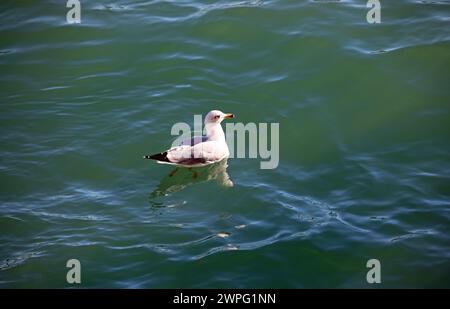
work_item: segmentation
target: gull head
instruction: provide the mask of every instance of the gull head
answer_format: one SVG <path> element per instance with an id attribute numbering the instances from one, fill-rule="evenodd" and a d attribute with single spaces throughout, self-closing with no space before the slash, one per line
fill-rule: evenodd
<path id="1" fill-rule="evenodd" d="M 206 115 L 204 123 L 207 124 L 211 124 L 216 123 L 220 124 L 224 119 L 234 118 L 234 115 L 229 113 L 224 113 L 218 110 L 212 110 Z"/>

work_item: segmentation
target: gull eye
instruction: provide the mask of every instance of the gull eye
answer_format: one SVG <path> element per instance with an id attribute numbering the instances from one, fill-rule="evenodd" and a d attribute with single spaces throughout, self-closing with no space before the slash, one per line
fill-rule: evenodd
<path id="1" fill-rule="evenodd" d="M 215 117 L 214 115 L 214 119 L 219 119 L 220 117 L 220 115 L 216 115 Z"/>

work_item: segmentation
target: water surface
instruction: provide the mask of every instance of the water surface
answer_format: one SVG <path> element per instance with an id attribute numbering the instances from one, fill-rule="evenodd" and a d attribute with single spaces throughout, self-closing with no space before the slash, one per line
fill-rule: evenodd
<path id="1" fill-rule="evenodd" d="M 366 0 L 330 1 L 162 1 L 98 0 L 82 2 L 82 19 L 79 25 L 67 25 L 65 1 L 1 1 L 0 11 L 0 288 L 67 287 L 65 261 L 76 257 L 82 264 L 82 287 L 137 288 L 200 287 L 270 287 L 291 288 L 314 287 L 373 287 L 366 282 L 367 259 L 378 258 L 382 266 L 382 287 L 450 287 L 450 159 L 449 69 L 450 65 L 450 1 L 382 1 L 382 24 L 373 25 L 366 23 Z M 164 150 L 174 140 L 169 131 L 175 122 L 193 123 L 193 114 L 204 114 L 213 108 L 236 114 L 236 122 L 280 123 L 280 165 L 274 170 L 260 170 L 260 159 L 229 159 L 225 165 L 203 170 L 195 180 L 187 170 L 168 178 L 171 169 L 142 159 L 142 155 Z M 225 172 L 234 186 L 223 184 Z"/>

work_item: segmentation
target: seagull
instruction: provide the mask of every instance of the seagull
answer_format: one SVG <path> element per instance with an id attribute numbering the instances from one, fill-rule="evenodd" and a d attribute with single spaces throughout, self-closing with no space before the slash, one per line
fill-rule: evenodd
<path id="1" fill-rule="evenodd" d="M 161 164 L 168 164 L 180 167 L 186 167 L 190 169 L 193 167 L 201 167 L 222 161 L 224 159 L 229 157 L 229 150 L 225 139 L 225 135 L 221 126 L 221 122 L 225 119 L 234 118 L 234 115 L 229 113 L 224 113 L 218 110 L 211 110 L 206 116 L 204 122 L 206 132 L 206 136 L 199 136 L 183 141 L 178 145 L 163 152 L 151 155 L 147 155 L 142 158 L 155 160 Z M 176 169 L 169 175 L 172 176 L 176 173 L 177 169 Z M 197 173 L 193 172 L 194 179 Z"/>

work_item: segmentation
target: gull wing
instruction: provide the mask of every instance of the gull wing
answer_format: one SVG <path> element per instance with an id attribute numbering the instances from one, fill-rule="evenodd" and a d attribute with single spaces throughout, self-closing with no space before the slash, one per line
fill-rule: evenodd
<path id="1" fill-rule="evenodd" d="M 193 146 L 200 143 L 208 141 L 208 140 L 207 136 L 195 136 L 191 138 L 183 140 L 178 146 L 186 145 Z"/>
<path id="2" fill-rule="evenodd" d="M 229 152 L 226 144 L 215 141 L 209 141 L 200 143 L 193 146 L 186 145 L 178 146 L 171 148 L 165 152 L 148 156 L 144 156 L 145 159 L 151 159 L 155 160 L 159 163 L 177 165 L 190 167 L 195 166 L 203 166 L 217 162 L 228 156 Z"/>

